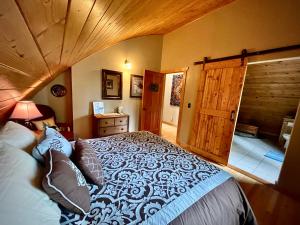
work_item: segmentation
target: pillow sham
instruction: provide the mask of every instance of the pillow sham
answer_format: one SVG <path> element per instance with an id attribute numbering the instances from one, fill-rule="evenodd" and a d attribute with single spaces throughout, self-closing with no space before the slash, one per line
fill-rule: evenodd
<path id="1" fill-rule="evenodd" d="M 50 117 L 50 118 L 42 120 L 32 121 L 30 121 L 34 124 L 38 131 L 39 130 L 44 130 L 46 126 L 50 127 L 54 127 L 55 129 L 59 127 L 56 125 L 53 117 Z"/>
<path id="2" fill-rule="evenodd" d="M 50 197 L 52 199 L 63 206 L 70 211 L 80 214 L 87 214 L 90 209 L 90 197 L 88 187 L 85 179 L 79 170 L 66 155 L 60 152 L 50 149 L 46 155 L 46 175 L 43 180 L 43 187 Z"/>
<path id="3" fill-rule="evenodd" d="M 0 200 L 0 212 L 1 224 L 11 224 L 34 225 L 59 225 L 60 223 L 61 212 L 57 204 L 51 200 L 47 194 L 43 191 L 41 186 L 43 177 L 43 170 L 37 161 L 33 157 L 22 150 L 17 148 L 2 141 L 0 141 Z"/>
<path id="4" fill-rule="evenodd" d="M 97 185 L 103 185 L 104 183 L 104 177 L 101 162 L 97 157 L 91 145 L 87 142 L 82 140 L 78 140 L 75 144 L 75 150 L 73 153 L 73 157 L 75 163 L 80 169 L 83 173 L 86 176 Z"/>
<path id="5" fill-rule="evenodd" d="M 17 148 L 22 149 L 27 152 L 30 153 L 37 142 L 34 133 L 29 129 L 24 126 L 21 125 L 12 121 L 8 121 L 0 131 L 0 141 L 3 141 Z"/>
<path id="6" fill-rule="evenodd" d="M 39 144 L 33 148 L 32 154 L 35 158 L 41 162 L 45 161 L 44 160 L 43 156 L 50 148 L 54 150 L 59 151 L 63 153 L 67 156 L 69 157 L 72 153 L 72 149 L 71 145 L 59 132 L 52 128 L 46 127 L 44 133 L 44 135 Z"/>

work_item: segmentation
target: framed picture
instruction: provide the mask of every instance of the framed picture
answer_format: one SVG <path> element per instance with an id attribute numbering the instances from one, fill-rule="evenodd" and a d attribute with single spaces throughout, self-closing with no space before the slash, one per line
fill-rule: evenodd
<path id="1" fill-rule="evenodd" d="M 170 105 L 176 106 L 180 106 L 180 99 L 181 95 L 182 83 L 183 75 L 181 74 L 177 75 L 173 75 L 172 84 L 171 92 Z"/>
<path id="2" fill-rule="evenodd" d="M 106 89 L 113 89 L 113 80 L 111 79 L 107 79 L 106 82 Z"/>
<path id="3" fill-rule="evenodd" d="M 93 111 L 94 115 L 101 114 L 105 113 L 104 112 L 104 106 L 103 102 L 93 102 Z"/>
<path id="4" fill-rule="evenodd" d="M 62 97 L 66 95 L 67 94 L 67 90 L 66 90 L 65 86 L 58 84 L 56 84 L 51 87 L 51 92 L 53 96 L 58 97 Z"/>
<path id="5" fill-rule="evenodd" d="M 114 71 L 110 70 L 102 69 L 102 99 L 108 99 L 117 100 L 122 99 L 122 72 Z"/>
<path id="6" fill-rule="evenodd" d="M 139 98 L 143 97 L 142 96 L 143 86 L 143 76 L 139 75 L 133 75 L 132 73 L 131 77 L 130 86 L 130 97 Z"/>

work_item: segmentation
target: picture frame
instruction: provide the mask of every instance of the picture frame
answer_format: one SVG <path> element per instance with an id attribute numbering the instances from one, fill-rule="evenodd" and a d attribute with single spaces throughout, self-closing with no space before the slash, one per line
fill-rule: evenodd
<path id="1" fill-rule="evenodd" d="M 111 79 L 107 79 L 106 82 L 106 88 L 109 89 L 113 89 L 113 80 Z"/>
<path id="2" fill-rule="evenodd" d="M 139 75 L 138 75 L 131 74 L 130 85 L 130 97 L 133 98 L 142 98 L 143 86 L 143 76 Z"/>
<path id="3" fill-rule="evenodd" d="M 52 86 L 50 90 L 51 90 L 52 95 L 56 97 L 63 97 L 67 94 L 67 90 L 66 87 L 60 84 L 56 84 Z"/>
<path id="4" fill-rule="evenodd" d="M 122 98 L 122 72 L 104 69 L 102 69 L 102 99 L 121 100 Z"/>
<path id="5" fill-rule="evenodd" d="M 100 114 L 104 114 L 104 106 L 103 102 L 93 102 L 93 111 L 94 115 Z"/>
<path id="6" fill-rule="evenodd" d="M 184 74 L 176 74 L 178 75 L 173 75 L 172 82 L 171 90 L 170 103 L 171 106 L 175 106 L 179 107 L 180 106 L 182 85 L 183 75 Z"/>

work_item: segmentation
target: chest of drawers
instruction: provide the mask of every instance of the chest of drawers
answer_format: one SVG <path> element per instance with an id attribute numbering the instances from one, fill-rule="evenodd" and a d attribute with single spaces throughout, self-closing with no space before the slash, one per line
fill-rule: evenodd
<path id="1" fill-rule="evenodd" d="M 129 130 L 129 115 L 125 114 L 111 115 L 100 114 L 102 115 L 94 115 L 93 120 L 93 136 L 96 137 L 103 137 L 121 133 L 128 132 Z"/>

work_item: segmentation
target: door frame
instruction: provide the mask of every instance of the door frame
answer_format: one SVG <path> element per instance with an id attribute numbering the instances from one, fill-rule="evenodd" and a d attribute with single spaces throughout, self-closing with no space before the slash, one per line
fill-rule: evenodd
<path id="1" fill-rule="evenodd" d="M 173 69 L 167 70 L 163 70 L 160 72 L 164 74 L 179 73 L 183 73 L 182 86 L 181 94 L 180 99 L 179 113 L 177 125 L 176 142 L 177 144 L 181 146 L 181 142 L 180 138 L 181 132 L 181 126 L 182 118 L 184 103 L 185 90 L 187 74 L 189 67 L 184 67 L 182 68 Z M 165 80 L 164 82 L 164 89 L 165 87 Z M 164 101 L 164 94 L 163 96 L 163 103 Z M 161 127 L 162 125 L 162 119 L 161 121 Z M 163 104 L 162 106 L 162 111 L 163 109 Z"/>

